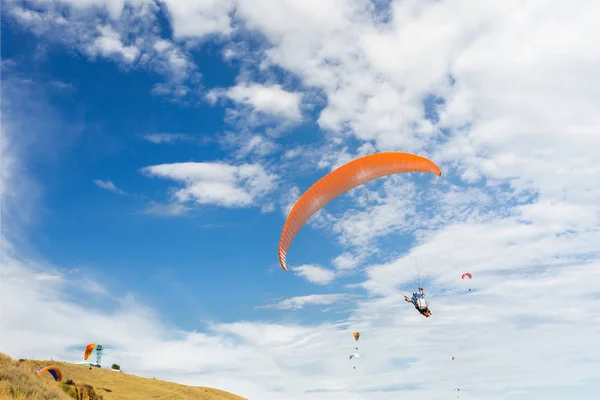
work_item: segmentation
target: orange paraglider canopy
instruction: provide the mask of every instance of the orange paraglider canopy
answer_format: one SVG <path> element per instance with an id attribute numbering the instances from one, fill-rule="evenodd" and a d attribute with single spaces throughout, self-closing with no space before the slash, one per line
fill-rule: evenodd
<path id="1" fill-rule="evenodd" d="M 45 372 L 49 372 L 53 377 L 56 381 L 61 382 L 62 380 L 62 374 L 60 370 L 55 366 L 46 366 L 48 367 L 41 368 L 37 371 L 37 375 L 40 376 Z"/>
<path id="2" fill-rule="evenodd" d="M 472 274 L 468 272 L 466 274 L 465 272 L 462 276 L 462 279 L 466 279 L 464 278 L 467 277 L 471 279 L 472 279 Z"/>
<path id="3" fill-rule="evenodd" d="M 395 152 L 382 152 L 361 157 L 343 165 L 326 175 L 314 184 L 301 196 L 293 207 L 284 225 L 280 239 L 278 253 L 280 264 L 284 270 L 287 270 L 286 260 L 287 254 L 293 240 L 307 220 L 329 202 L 338 196 L 362 184 L 387 175 L 406 172 L 428 172 L 440 176 L 442 173 L 439 167 L 429 159 L 409 153 Z"/>
<path id="4" fill-rule="evenodd" d="M 87 345 L 84 352 L 84 360 L 87 360 L 94 349 L 96 345 L 95 343 L 91 343 Z"/>

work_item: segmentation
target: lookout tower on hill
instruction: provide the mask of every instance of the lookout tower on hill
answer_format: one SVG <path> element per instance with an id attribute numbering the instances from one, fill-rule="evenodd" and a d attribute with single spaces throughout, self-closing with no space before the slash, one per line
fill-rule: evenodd
<path id="1" fill-rule="evenodd" d="M 96 353 L 96 365 L 97 367 L 101 367 L 101 362 L 103 347 L 101 344 L 97 344 L 95 349 Z"/>

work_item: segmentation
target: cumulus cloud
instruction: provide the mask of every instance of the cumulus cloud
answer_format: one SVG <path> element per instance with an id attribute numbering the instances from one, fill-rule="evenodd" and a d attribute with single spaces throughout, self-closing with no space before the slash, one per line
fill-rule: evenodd
<path id="1" fill-rule="evenodd" d="M 146 167 L 141 170 L 148 175 L 177 181 L 183 184 L 183 188 L 175 190 L 172 197 L 179 203 L 193 202 L 200 205 L 215 205 L 225 207 L 248 207 L 256 204 L 257 199 L 269 193 L 275 187 L 276 175 L 267 172 L 262 166 L 255 164 L 245 164 L 238 166 L 221 163 L 211 163 L 190 162 L 184 163 L 164 164 Z"/>
<path id="2" fill-rule="evenodd" d="M 189 0 L 164 0 L 172 20 L 173 33 L 176 38 L 201 38 L 207 35 L 214 34 L 228 35 L 232 32 L 231 21 L 231 13 L 236 2 L 231 0 L 211 0 L 200 2 Z"/>
<path id="3" fill-rule="evenodd" d="M 110 26 L 100 26 L 98 29 L 101 35 L 95 39 L 88 49 L 91 55 L 98 54 L 108 57 L 116 55 L 122 58 L 127 63 L 133 63 L 141 51 L 137 47 L 132 45 L 126 46 L 122 43 L 118 33 Z"/>
<path id="4" fill-rule="evenodd" d="M 223 91 L 214 90 L 208 93 L 208 97 L 211 101 L 224 96 L 237 103 L 251 107 L 254 110 L 263 113 L 279 116 L 291 120 L 301 120 L 300 106 L 301 102 L 301 94 L 287 91 L 283 89 L 281 85 L 276 84 L 268 85 L 264 85 L 253 83 L 243 83 Z"/>
<path id="5" fill-rule="evenodd" d="M 244 81 L 227 89 L 217 88 L 209 90 L 205 96 L 209 103 L 222 105 L 226 103 L 218 100 L 228 100 L 233 103 L 232 107 L 227 108 L 224 122 L 232 127 L 222 140 L 226 146 L 238 147 L 238 157 L 248 153 L 254 156 L 263 156 L 275 150 L 277 146 L 272 142 L 272 138 L 279 138 L 292 128 L 303 122 L 301 107 L 302 103 L 302 93 L 286 91 L 281 84 L 268 83 L 262 84 Z M 257 131 L 264 131 L 264 134 L 257 135 Z"/>
<path id="6" fill-rule="evenodd" d="M 332 282 L 335 278 L 335 272 L 320 266 L 316 265 L 302 265 L 302 266 L 291 268 L 293 272 L 310 282 L 319 285 L 326 285 Z"/>

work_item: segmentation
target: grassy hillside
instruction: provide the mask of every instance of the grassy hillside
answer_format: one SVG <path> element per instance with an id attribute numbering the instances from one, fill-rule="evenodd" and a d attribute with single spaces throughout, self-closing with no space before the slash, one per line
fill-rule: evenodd
<path id="1" fill-rule="evenodd" d="M 152 399 L 159 400 L 163 399 L 176 400 L 247 400 L 233 394 L 215 389 L 182 385 L 99 368 L 91 368 L 80 365 L 54 361 L 47 361 L 27 360 L 20 362 L 0 353 L 0 400 L 9 399 L 27 400 L 32 399 L 55 400 L 71 400 L 76 397 L 85 400 L 117 400 Z M 36 369 L 53 364 L 62 371 L 62 384 L 55 382 L 51 375 L 47 373 L 42 378 L 36 375 Z M 74 382 L 70 385 L 65 384 L 69 380 Z M 71 395 L 65 394 L 69 391 Z"/>

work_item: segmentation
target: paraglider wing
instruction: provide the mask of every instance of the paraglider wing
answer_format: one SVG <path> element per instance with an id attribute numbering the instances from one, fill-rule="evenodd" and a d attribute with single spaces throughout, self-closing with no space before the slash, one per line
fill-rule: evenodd
<path id="1" fill-rule="evenodd" d="M 298 200 L 293 207 L 284 225 L 280 239 L 278 253 L 280 264 L 284 270 L 287 270 L 286 260 L 287 254 L 293 240 L 302 227 L 312 216 L 329 202 L 338 196 L 358 186 L 384 176 L 404 172 L 428 172 L 440 176 L 442 173 L 439 167 L 429 159 L 409 153 L 395 152 L 381 152 L 358 158 L 343 165 L 326 175 L 310 187 Z"/>
<path id="2" fill-rule="evenodd" d="M 469 277 L 467 278 L 472 279 L 472 274 L 470 272 L 466 272 L 468 273 L 464 273 L 462 276 L 463 281 L 466 278 L 464 277 Z M 469 291 L 471 291 L 471 288 L 469 288 Z"/>
<path id="3" fill-rule="evenodd" d="M 355 341 L 358 341 L 360 336 L 360 333 L 358 332 L 354 332 L 353 334 Z"/>
<path id="4" fill-rule="evenodd" d="M 49 372 L 53 377 L 56 381 L 61 382 L 62 380 L 62 374 L 60 370 L 55 366 L 46 366 L 48 367 L 41 368 L 37 370 L 37 375 L 40 376 L 45 372 Z"/>
<path id="5" fill-rule="evenodd" d="M 360 359 L 360 358 L 359 354 L 355 353 L 352 353 L 349 357 L 350 361 L 353 357 L 354 358 Z"/>
<path id="6" fill-rule="evenodd" d="M 93 351 L 96 345 L 95 343 L 91 343 L 87 345 L 84 352 L 84 360 L 87 360 Z"/>

